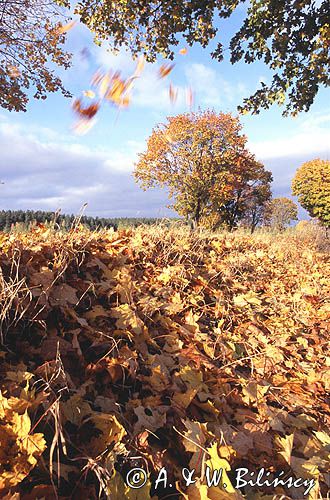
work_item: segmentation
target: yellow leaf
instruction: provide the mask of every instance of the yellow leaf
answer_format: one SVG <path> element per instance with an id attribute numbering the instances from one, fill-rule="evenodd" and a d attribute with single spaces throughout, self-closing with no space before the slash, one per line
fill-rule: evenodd
<path id="1" fill-rule="evenodd" d="M 115 308 L 111 309 L 111 316 L 117 319 L 116 324 L 118 329 L 126 330 L 130 326 L 135 333 L 141 333 L 142 331 L 143 323 L 141 319 L 137 317 L 136 313 L 132 310 L 129 304 L 123 304 Z"/>
<path id="2" fill-rule="evenodd" d="M 107 74 L 105 75 L 104 75 L 99 84 L 99 96 L 102 98 L 106 95 L 107 91 L 108 91 L 111 80 L 110 76 L 111 75 Z"/>
<path id="3" fill-rule="evenodd" d="M 275 437 L 275 441 L 280 449 L 279 453 L 285 460 L 290 466 L 291 462 L 291 456 L 293 447 L 294 433 L 292 434 L 284 437 L 278 436 Z"/>
<path id="4" fill-rule="evenodd" d="M 206 465 L 210 467 L 212 476 L 212 471 L 216 471 L 222 470 L 222 474 L 220 483 L 217 488 L 213 486 L 208 490 L 214 495 L 216 495 L 218 487 L 225 489 L 225 493 L 229 494 L 231 493 L 236 494 L 236 490 L 232 485 L 226 472 L 231 470 L 230 466 L 227 460 L 219 457 L 218 452 L 217 445 L 217 441 L 210 447 L 206 449 L 210 457 L 206 462 Z M 213 496 L 214 500 L 215 499 L 220 497 Z M 224 488 L 224 484 L 227 486 Z"/>
<path id="5" fill-rule="evenodd" d="M 147 500 L 151 499 L 150 493 L 151 485 L 149 478 L 146 481 L 146 479 L 146 475 L 141 474 L 141 485 L 145 480 L 145 484 L 140 488 L 130 488 L 125 482 L 120 474 L 115 470 L 114 473 L 107 486 L 108 494 L 112 500 L 121 500 L 125 499 L 130 500 Z"/>
<path id="6" fill-rule="evenodd" d="M 91 420 L 100 433 L 97 437 L 92 437 L 88 445 L 88 452 L 94 457 L 95 457 L 104 451 L 108 446 L 112 446 L 121 442 L 126 433 L 124 427 L 122 426 L 114 415 L 112 415 L 94 412 L 92 416 L 84 420 L 84 424 L 85 423 Z"/>
<path id="7" fill-rule="evenodd" d="M 92 99 L 95 98 L 95 92 L 91 90 L 85 90 L 87 91 L 83 91 L 83 95 L 87 97 Z"/>
<path id="8" fill-rule="evenodd" d="M 57 31 L 59 32 L 57 33 L 63 34 L 69 31 L 76 25 L 77 21 L 75 20 L 64 25 L 59 27 Z"/>

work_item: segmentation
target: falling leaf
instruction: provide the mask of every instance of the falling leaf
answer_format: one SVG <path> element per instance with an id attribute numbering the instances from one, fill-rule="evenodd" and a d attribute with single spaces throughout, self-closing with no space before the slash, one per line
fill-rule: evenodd
<path id="1" fill-rule="evenodd" d="M 163 64 L 159 69 L 158 74 L 160 78 L 164 78 L 170 74 L 173 69 L 175 65 L 173 64 Z"/>
<path id="2" fill-rule="evenodd" d="M 182 47 L 179 51 L 179 54 L 182 55 L 186 55 L 188 51 L 188 50 L 185 46 L 183 49 Z"/>
<path id="3" fill-rule="evenodd" d="M 93 118 L 98 111 L 100 106 L 98 102 L 92 104 L 84 108 L 82 104 L 80 99 L 76 99 L 73 103 L 72 106 L 73 110 L 81 117 L 87 119 L 89 119 Z"/>
<path id="4" fill-rule="evenodd" d="M 127 87 L 125 83 L 120 77 L 118 73 L 116 73 L 112 78 L 111 82 L 111 86 L 109 87 L 108 91 L 105 96 L 106 99 L 111 101 L 115 104 L 117 105 L 121 105 L 123 100 L 124 94 L 126 90 Z"/>
<path id="5" fill-rule="evenodd" d="M 64 25 L 59 27 L 57 31 L 61 34 L 67 33 L 69 31 L 76 25 L 77 21 L 78 20 L 74 20 Z"/>
<path id="6" fill-rule="evenodd" d="M 175 103 L 177 99 L 178 94 L 178 90 L 173 87 L 171 83 L 170 85 L 169 90 L 169 95 L 171 103 Z"/>
<path id="7" fill-rule="evenodd" d="M 82 119 L 75 123 L 72 128 L 73 132 L 77 135 L 84 135 L 90 131 L 95 125 L 97 121 L 94 119 Z"/>
<path id="8" fill-rule="evenodd" d="M 108 90 L 111 82 L 111 78 L 110 74 L 105 74 L 101 79 L 101 80 L 99 83 L 99 97 L 102 98 L 104 97 Z"/>
<path id="9" fill-rule="evenodd" d="M 145 58 L 144 56 L 140 56 L 137 63 L 133 76 L 137 77 L 140 76 L 144 68 L 145 64 Z"/>
<path id="10" fill-rule="evenodd" d="M 193 105 L 194 99 L 193 92 L 191 88 L 188 88 L 186 93 L 187 101 L 187 105 L 191 108 Z"/>
<path id="11" fill-rule="evenodd" d="M 104 76 L 104 74 L 99 70 L 97 70 L 94 74 L 91 79 L 91 85 L 97 86 L 102 80 Z"/>
<path id="12" fill-rule="evenodd" d="M 131 99 L 130 96 L 126 95 L 127 96 L 124 96 L 121 102 L 121 106 L 124 107 L 128 107 L 130 103 Z"/>
<path id="13" fill-rule="evenodd" d="M 92 99 L 95 98 L 95 92 L 91 90 L 86 90 L 88 91 L 83 91 L 83 94 L 84 96 Z"/>

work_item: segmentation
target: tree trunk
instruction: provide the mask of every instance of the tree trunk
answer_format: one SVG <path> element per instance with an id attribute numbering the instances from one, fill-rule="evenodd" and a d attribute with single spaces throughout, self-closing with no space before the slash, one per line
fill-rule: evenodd
<path id="1" fill-rule="evenodd" d="M 192 229 L 195 230 L 197 229 L 200 220 L 201 214 L 200 215 L 201 205 L 200 198 L 198 198 L 197 203 L 197 204 L 194 215 L 192 219 Z"/>

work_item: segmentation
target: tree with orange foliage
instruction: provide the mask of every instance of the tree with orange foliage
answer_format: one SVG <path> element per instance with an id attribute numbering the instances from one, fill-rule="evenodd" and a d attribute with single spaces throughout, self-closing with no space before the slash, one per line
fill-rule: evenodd
<path id="1" fill-rule="evenodd" d="M 241 132 L 242 127 L 238 119 L 228 114 L 207 110 L 169 117 L 166 124 L 160 124 L 153 130 L 148 142 L 146 151 L 140 155 L 133 175 L 144 189 L 157 186 L 166 187 L 169 191 L 169 195 L 174 201 L 172 207 L 181 215 L 191 220 L 194 226 L 198 226 L 203 218 L 216 215 L 216 226 L 224 224 L 231 229 L 236 226 L 259 187 L 271 183 L 271 176 L 249 151 L 246 146 L 247 138 Z"/>

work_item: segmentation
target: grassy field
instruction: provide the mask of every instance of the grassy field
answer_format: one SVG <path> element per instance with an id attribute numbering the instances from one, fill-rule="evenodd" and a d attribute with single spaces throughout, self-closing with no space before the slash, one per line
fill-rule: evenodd
<path id="1" fill-rule="evenodd" d="M 243 232 L 229 233 L 191 232 L 180 226 L 169 229 L 160 225 L 132 230 L 92 232 L 77 227 L 64 234 L 39 226 L 31 233 L 0 234 L 0 297 L 1 303 L 0 392 L 0 497 L 8 499 L 97 498 L 123 499 L 178 498 L 197 500 L 218 499 L 326 498 L 330 487 L 326 473 L 329 457 L 329 403 L 326 397 L 329 390 L 330 255 L 328 242 L 321 231 L 308 225 L 279 234 L 260 232 L 252 236 Z M 256 474 L 263 468 L 271 474 L 266 477 L 270 483 L 283 471 L 285 485 L 249 484 L 239 488 L 237 470 L 243 467 Z M 146 483 L 139 489 L 128 488 L 125 477 L 134 467 L 146 471 Z M 223 470 L 219 486 L 210 486 L 207 481 L 207 470 Z M 194 470 L 194 483 L 188 485 L 181 473 L 183 468 Z M 168 480 L 156 481 L 163 466 Z"/>

